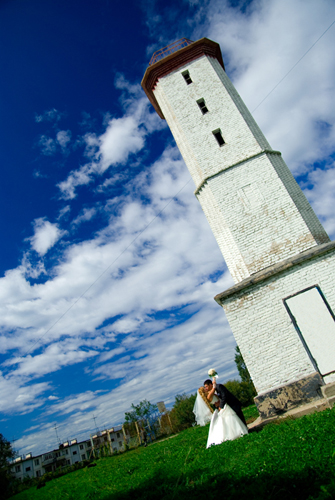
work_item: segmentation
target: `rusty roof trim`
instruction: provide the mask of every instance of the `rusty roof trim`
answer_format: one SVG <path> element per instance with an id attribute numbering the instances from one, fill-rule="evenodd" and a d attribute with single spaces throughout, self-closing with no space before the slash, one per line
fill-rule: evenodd
<path id="1" fill-rule="evenodd" d="M 156 99 L 153 92 L 158 79 L 183 66 L 190 62 L 199 58 L 205 55 L 216 58 L 221 65 L 223 69 L 225 69 L 219 44 L 207 38 L 203 38 L 186 46 L 168 55 L 149 66 L 146 71 L 141 84 L 146 94 L 159 116 L 164 120 L 164 116 Z"/>

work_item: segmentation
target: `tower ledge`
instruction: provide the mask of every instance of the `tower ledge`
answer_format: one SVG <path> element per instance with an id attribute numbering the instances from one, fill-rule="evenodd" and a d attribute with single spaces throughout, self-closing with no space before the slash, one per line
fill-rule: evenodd
<path id="1" fill-rule="evenodd" d="M 153 90 L 159 78 L 164 76 L 194 60 L 198 59 L 204 55 L 210 56 L 217 59 L 223 69 L 225 69 L 219 44 L 207 38 L 203 38 L 190 44 L 167 56 L 148 67 L 142 80 L 141 84 L 148 98 L 156 111 L 161 118 L 165 119 L 161 109 L 154 95 Z"/>
<path id="2" fill-rule="evenodd" d="M 259 283 L 282 272 L 306 261 L 327 253 L 335 249 L 335 241 L 318 245 L 316 245 L 309 249 L 274 265 L 268 267 L 252 275 L 221 293 L 216 295 L 214 299 L 221 307 L 225 300 L 231 298 L 236 294 L 247 288 Z"/>

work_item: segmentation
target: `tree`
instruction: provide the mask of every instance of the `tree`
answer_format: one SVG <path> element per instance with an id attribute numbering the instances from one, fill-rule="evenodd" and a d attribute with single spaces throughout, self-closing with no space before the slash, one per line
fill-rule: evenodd
<path id="1" fill-rule="evenodd" d="M 245 382 L 253 384 L 250 374 L 247 368 L 242 355 L 238 346 L 236 346 L 235 351 L 235 361 L 239 374 L 241 378 L 242 382 Z"/>
<path id="2" fill-rule="evenodd" d="M 158 411 L 158 409 L 157 405 L 153 404 L 146 400 L 142 400 L 138 405 L 131 404 L 132 411 L 128 412 L 125 412 L 125 422 L 128 423 L 136 422 L 136 421 L 149 418 L 151 414 Z"/>
<path id="3" fill-rule="evenodd" d="M 245 382 L 241 382 L 237 380 L 228 380 L 224 385 L 240 402 L 243 408 L 254 404 L 254 396 L 257 394 L 252 383 Z"/>
<path id="4" fill-rule="evenodd" d="M 237 380 L 230 381 L 225 384 L 230 391 L 239 399 L 243 407 L 248 406 L 254 403 L 253 399 L 257 393 L 253 383 L 249 372 L 247 368 L 242 355 L 238 346 L 236 346 L 235 353 L 235 361 L 239 374 L 241 378 L 241 382 L 235 381 Z"/>
<path id="5" fill-rule="evenodd" d="M 15 453 L 11 446 L 10 442 L 6 440 L 4 436 L 0 432 L 0 490 L 3 492 L 7 492 L 10 483 L 11 477 L 8 471 L 11 459 L 15 458 Z"/>
<path id="6" fill-rule="evenodd" d="M 4 436 L 0 433 L 0 469 L 7 468 L 10 463 L 10 460 L 14 458 L 15 457 L 15 453 L 11 446 L 10 442 L 6 440 Z"/>
<path id="7" fill-rule="evenodd" d="M 174 405 L 170 415 L 174 424 L 180 429 L 184 429 L 191 426 L 195 423 L 195 416 L 193 412 L 193 408 L 195 403 L 196 398 L 196 394 L 188 396 L 186 394 L 176 395 Z"/>

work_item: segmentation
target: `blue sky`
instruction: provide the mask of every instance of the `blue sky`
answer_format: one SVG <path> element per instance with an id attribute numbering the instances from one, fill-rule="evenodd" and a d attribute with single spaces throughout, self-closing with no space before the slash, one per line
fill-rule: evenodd
<path id="1" fill-rule="evenodd" d="M 165 123 L 156 115 L 139 84 L 153 52 L 182 36 L 194 40 L 206 36 L 220 43 L 227 72 L 274 149 L 280 150 L 332 239 L 335 234 L 334 199 L 335 110 L 334 105 L 335 67 L 335 24 L 317 41 L 335 19 L 335 3 L 325 0 L 266 0 L 243 2 L 182 0 L 178 2 L 83 0 L 9 0 L 0 3 L 0 114 L 1 118 L 0 247 L 0 391 L 1 431 L 21 453 L 38 453 L 57 447 L 55 424 L 61 439 L 85 439 L 95 428 L 93 414 L 99 428 L 120 423 L 132 404 L 145 399 L 173 404 L 175 394 L 193 392 L 203 382 L 209 368 L 215 367 L 224 381 L 237 376 L 233 359 L 235 343 L 223 312 L 212 298 L 233 283 L 207 222 L 193 193 L 194 185 Z M 281 81 L 311 46 L 299 64 Z"/>

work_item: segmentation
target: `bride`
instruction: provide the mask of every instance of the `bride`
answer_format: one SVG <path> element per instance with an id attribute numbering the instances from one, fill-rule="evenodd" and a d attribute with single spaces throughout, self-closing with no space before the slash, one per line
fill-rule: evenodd
<path id="1" fill-rule="evenodd" d="M 196 400 L 193 410 L 197 424 L 203 426 L 210 421 L 210 425 L 206 449 L 213 445 L 217 445 L 228 440 L 233 440 L 248 433 L 248 429 L 235 412 L 228 404 L 225 404 L 223 408 L 220 408 L 220 402 L 218 397 L 214 394 L 212 397 L 211 401 L 216 407 L 214 412 L 212 408 L 206 394 L 204 387 L 199 387 Z"/>

